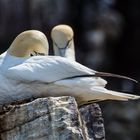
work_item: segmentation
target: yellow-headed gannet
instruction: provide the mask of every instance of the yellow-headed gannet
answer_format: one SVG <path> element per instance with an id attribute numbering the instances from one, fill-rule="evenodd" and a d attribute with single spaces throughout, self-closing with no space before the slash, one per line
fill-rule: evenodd
<path id="1" fill-rule="evenodd" d="M 75 56 L 74 43 L 74 38 L 73 40 L 74 33 L 71 27 L 67 25 L 58 25 L 54 27 L 51 32 L 51 37 L 53 41 L 53 47 L 54 53 L 56 56 L 60 56 L 68 58 L 72 60 L 75 60 Z"/>
<path id="2" fill-rule="evenodd" d="M 20 64 L 23 63 L 30 57 L 36 55 L 48 55 L 48 41 L 46 37 L 42 32 L 35 30 L 27 30 L 29 31 L 25 31 L 18 35 L 12 43 L 8 50 L 2 54 L 0 56 L 0 78 L 2 82 L 1 81 L 0 88 L 0 105 L 4 103 L 8 103 L 14 101 L 15 99 L 15 102 L 17 98 L 21 98 L 21 100 L 23 96 L 25 97 L 30 96 L 27 92 L 25 95 L 19 94 L 21 93 L 17 91 L 21 91 L 23 89 L 22 93 L 24 90 L 21 83 L 15 80 L 13 80 L 10 78 L 6 77 L 6 72 L 7 74 L 8 69 Z M 26 92 L 26 90 L 24 91 Z M 26 86 L 25 87 L 26 89 Z"/>

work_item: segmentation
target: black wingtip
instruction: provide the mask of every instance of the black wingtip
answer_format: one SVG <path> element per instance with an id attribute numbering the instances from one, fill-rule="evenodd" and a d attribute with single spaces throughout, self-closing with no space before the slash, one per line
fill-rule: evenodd
<path id="1" fill-rule="evenodd" d="M 113 77 L 125 79 L 132 81 L 136 83 L 138 83 L 138 81 L 134 79 L 129 77 L 116 74 L 109 73 L 101 72 L 97 72 L 96 71 L 95 76 L 104 77 Z"/>

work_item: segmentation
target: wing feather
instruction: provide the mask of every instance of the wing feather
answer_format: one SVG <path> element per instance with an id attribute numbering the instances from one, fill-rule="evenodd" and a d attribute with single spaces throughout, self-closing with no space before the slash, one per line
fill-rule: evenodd
<path id="1" fill-rule="evenodd" d="M 74 61 L 72 61 L 68 59 L 57 56 L 36 56 L 28 59 L 21 64 L 10 68 L 5 72 L 5 75 L 9 78 L 17 80 L 21 80 L 29 82 L 32 81 L 37 81 L 46 82 L 48 83 L 64 79 L 70 77 L 81 75 L 90 75 L 90 74 L 94 75 L 95 73 L 96 72 Z"/>

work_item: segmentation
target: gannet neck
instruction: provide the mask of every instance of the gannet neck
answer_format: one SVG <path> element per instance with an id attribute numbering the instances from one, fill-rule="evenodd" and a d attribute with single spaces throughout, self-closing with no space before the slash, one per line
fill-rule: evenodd
<path id="1" fill-rule="evenodd" d="M 7 52 L 11 55 L 18 57 L 28 57 L 30 56 L 39 54 L 40 55 L 47 55 L 48 53 L 48 41 L 46 37 L 42 32 L 35 30 L 27 30 L 29 31 L 25 31 L 18 35 L 12 43 L 10 47 Z"/>
<path id="2" fill-rule="evenodd" d="M 68 58 L 72 60 L 75 60 L 75 56 L 74 43 L 74 38 L 73 40 L 74 33 L 71 27 L 67 25 L 57 25 L 59 26 L 55 26 L 52 30 L 51 35 L 53 42 L 53 44 L 54 54 L 60 56 Z"/>

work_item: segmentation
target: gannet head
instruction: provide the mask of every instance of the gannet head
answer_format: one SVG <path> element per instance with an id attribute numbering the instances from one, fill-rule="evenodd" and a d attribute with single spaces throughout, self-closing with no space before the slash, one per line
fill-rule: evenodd
<path id="1" fill-rule="evenodd" d="M 73 39 L 74 33 L 71 27 L 67 25 L 58 25 L 54 27 L 51 32 L 51 37 L 53 41 L 53 44 L 54 54 L 60 56 L 72 59 L 73 60 L 75 60 L 75 54 L 74 45 L 74 41 Z"/>
<path id="2" fill-rule="evenodd" d="M 25 31 L 18 35 L 12 43 L 8 50 L 7 51 L 10 55 L 18 57 L 27 57 L 37 55 L 48 55 L 48 41 L 46 37 L 42 32 L 35 30 L 27 30 L 29 31 Z"/>

